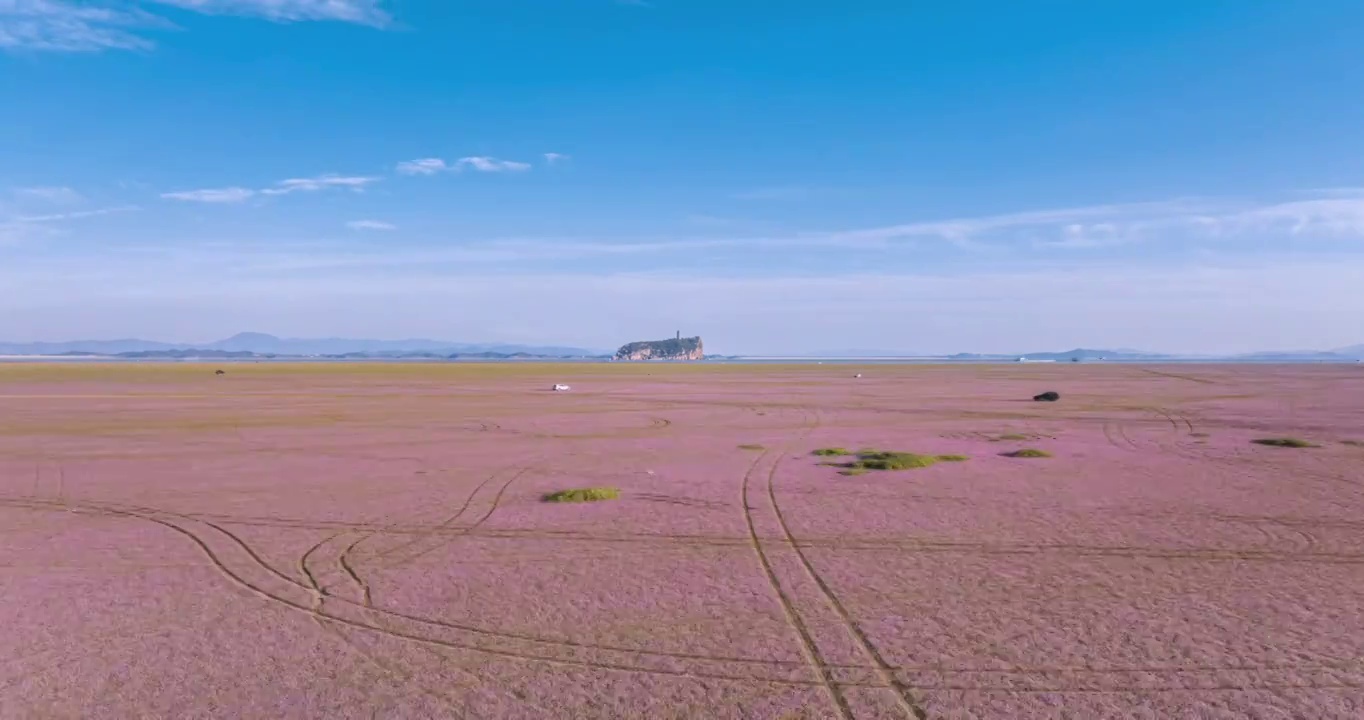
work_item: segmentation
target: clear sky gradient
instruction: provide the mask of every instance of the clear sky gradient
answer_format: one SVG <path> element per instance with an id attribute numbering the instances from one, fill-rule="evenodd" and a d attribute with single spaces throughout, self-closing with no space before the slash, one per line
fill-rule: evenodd
<path id="1" fill-rule="evenodd" d="M 0 339 L 16 341 L 130 337 L 199 343 L 248 329 L 288 336 L 413 337 L 614 347 L 629 340 L 699 333 L 716 352 L 768 354 L 849 350 L 1018 352 L 1086 346 L 1197 353 L 1333 347 L 1364 341 L 1364 2 L 1242 0 L 958 2 L 771 0 L 0 0 Z"/>

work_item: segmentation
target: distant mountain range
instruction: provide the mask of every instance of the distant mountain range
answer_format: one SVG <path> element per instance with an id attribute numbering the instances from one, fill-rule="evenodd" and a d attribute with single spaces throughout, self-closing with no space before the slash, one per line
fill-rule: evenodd
<path id="1" fill-rule="evenodd" d="M 136 359 L 315 357 L 334 359 L 500 359 L 575 358 L 609 359 L 613 352 L 575 347 L 484 343 L 462 343 L 425 339 L 387 340 L 331 338 L 306 339 L 282 338 L 263 333 L 245 332 L 214 342 L 203 344 L 170 343 L 132 339 L 20 343 L 0 342 L 0 355 L 29 356 L 114 357 Z M 1108 350 L 1077 348 L 1072 350 L 1009 354 L 962 353 L 934 356 L 875 350 L 853 350 L 785 357 L 826 358 L 883 358 L 918 357 L 951 360 L 1012 360 L 1022 356 L 1030 360 L 1079 361 L 1245 360 L 1260 361 L 1348 361 L 1364 359 L 1364 344 L 1328 350 L 1267 351 L 1234 355 L 1174 355 L 1127 349 Z M 714 360 L 742 359 L 745 355 L 710 356 Z"/>
<path id="2" fill-rule="evenodd" d="M 1265 351 L 1241 354 L 1213 355 L 1185 354 L 1167 354 L 1128 349 L 1107 350 L 1078 348 L 1066 351 L 1049 351 L 1026 353 L 994 354 L 962 353 L 939 356 L 926 355 L 917 357 L 936 357 L 952 360 L 1010 360 L 1022 357 L 1030 360 L 1079 361 L 1109 360 L 1120 361 L 1203 360 L 1217 360 L 1306 361 L 1310 360 L 1331 361 L 1344 361 L 1364 359 L 1364 345 L 1355 345 L 1328 351 L 1301 350 L 1297 351 Z M 909 353 L 868 350 L 853 350 L 807 357 L 850 357 L 883 358 L 908 357 Z"/>
<path id="3" fill-rule="evenodd" d="M 137 358 L 240 357 L 365 357 L 382 358 L 415 357 L 445 358 L 452 357 L 563 357 L 568 358 L 610 356 L 611 352 L 573 347 L 464 343 L 424 339 L 386 340 L 327 338 L 316 339 L 282 338 L 263 333 L 245 332 L 219 341 L 203 344 L 179 344 L 134 339 L 23 343 L 0 342 L 0 355 L 32 355 L 107 356 Z"/>

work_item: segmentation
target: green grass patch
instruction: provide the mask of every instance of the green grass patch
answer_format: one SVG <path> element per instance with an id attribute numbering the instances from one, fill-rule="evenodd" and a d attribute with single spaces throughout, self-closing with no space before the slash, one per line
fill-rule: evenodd
<path id="1" fill-rule="evenodd" d="M 936 463 L 937 457 L 913 453 L 886 451 L 866 451 L 858 453 L 857 460 L 851 463 L 851 468 L 861 468 L 867 470 L 901 470 L 928 467 Z"/>
<path id="2" fill-rule="evenodd" d="M 996 440 L 1007 441 L 1021 441 L 1030 439 L 1030 437 L 1026 435 L 1014 433 L 999 435 Z"/>
<path id="3" fill-rule="evenodd" d="M 898 470 L 919 468 L 931 466 L 938 461 L 934 456 L 912 453 L 888 451 L 872 451 L 859 454 L 857 462 L 862 467 L 875 470 Z"/>
<path id="4" fill-rule="evenodd" d="M 822 448 L 812 451 L 812 454 L 818 456 L 846 456 L 854 454 L 845 448 L 837 447 L 831 447 L 829 448 Z"/>
<path id="5" fill-rule="evenodd" d="M 1298 438 L 1288 437 L 1280 437 L 1278 438 L 1263 438 L 1251 440 L 1253 443 L 1267 446 L 1297 448 L 1314 448 L 1319 447 L 1319 445 Z"/>
<path id="6" fill-rule="evenodd" d="M 1047 458 L 1052 457 L 1052 454 L 1043 450 L 1032 448 L 1025 448 L 1019 450 L 1003 453 L 1004 456 L 1018 458 Z"/>
<path id="7" fill-rule="evenodd" d="M 960 462 L 968 460 L 969 456 L 952 454 L 944 455 L 930 455 L 906 452 L 882 451 L 871 449 L 863 449 L 852 454 L 840 448 L 831 448 L 820 454 L 831 455 L 854 455 L 855 459 L 844 462 L 825 461 L 818 464 L 842 468 L 840 474 L 848 476 L 862 475 L 870 471 L 888 471 L 914 469 L 928 467 L 940 462 Z M 835 449 L 840 452 L 827 452 Z"/>
<path id="8" fill-rule="evenodd" d="M 742 444 L 738 446 L 739 449 L 753 451 L 760 451 L 765 449 L 764 445 L 758 444 Z"/>
<path id="9" fill-rule="evenodd" d="M 592 502 L 617 499 L 620 493 L 619 489 L 612 487 L 595 487 L 563 490 L 546 494 L 541 497 L 544 502 L 571 503 Z"/>

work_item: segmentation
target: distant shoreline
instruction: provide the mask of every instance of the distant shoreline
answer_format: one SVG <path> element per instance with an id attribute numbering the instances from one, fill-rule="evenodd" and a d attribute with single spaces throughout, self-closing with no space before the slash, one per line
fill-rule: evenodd
<path id="1" fill-rule="evenodd" d="M 0 363 L 62 363 L 203 364 L 286 364 L 290 363 L 353 364 L 381 363 L 386 364 L 550 364 L 583 363 L 635 365 L 809 364 L 936 365 L 1034 365 L 1059 366 L 1084 365 L 1252 364 L 1270 365 L 1277 364 L 1360 364 L 1356 359 L 1282 358 L 1148 358 L 1067 361 L 1021 361 L 1004 358 L 957 358 L 928 356 L 870 357 L 725 356 L 696 361 L 667 360 L 617 361 L 601 357 L 451 358 L 410 357 L 354 357 L 348 358 L 296 356 L 219 358 L 215 357 L 136 358 L 93 355 L 0 355 Z"/>

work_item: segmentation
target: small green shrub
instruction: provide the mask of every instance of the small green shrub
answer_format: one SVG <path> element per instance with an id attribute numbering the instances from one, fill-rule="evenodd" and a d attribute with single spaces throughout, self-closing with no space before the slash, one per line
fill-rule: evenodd
<path id="1" fill-rule="evenodd" d="M 742 444 L 738 446 L 739 449 L 753 451 L 760 451 L 765 449 L 764 445 L 758 444 Z"/>
<path id="2" fill-rule="evenodd" d="M 850 476 L 854 476 L 863 475 L 869 472 L 868 468 L 852 465 L 854 464 L 849 464 L 849 466 L 844 469 L 839 471 L 839 475 Z"/>
<path id="3" fill-rule="evenodd" d="M 1268 438 L 1255 439 L 1250 442 L 1257 444 L 1276 447 L 1303 448 L 1312 448 L 1319 447 L 1319 445 L 1298 438 L 1286 437 Z"/>
<path id="4" fill-rule="evenodd" d="M 1043 450 L 1032 448 L 1025 448 L 1019 450 L 1003 453 L 1004 456 L 1018 458 L 1047 458 L 1052 457 L 1052 454 Z"/>
<path id="5" fill-rule="evenodd" d="M 590 488 L 569 489 L 546 494 L 541 497 L 544 502 L 571 503 L 591 502 L 615 499 L 619 497 L 620 491 L 613 487 L 597 487 Z"/>
<path id="6" fill-rule="evenodd" d="M 844 448 L 838 447 L 832 447 L 828 448 L 822 448 L 812 451 L 812 454 L 818 456 L 843 456 L 852 455 L 853 453 Z"/>
<path id="7" fill-rule="evenodd" d="M 1030 436 L 1014 433 L 999 435 L 997 440 L 1006 441 L 1019 441 L 1028 440 Z"/>
<path id="8" fill-rule="evenodd" d="M 968 456 L 956 454 L 947 454 L 945 455 L 940 455 L 936 456 L 936 460 L 943 462 L 961 462 L 969 460 Z"/>

